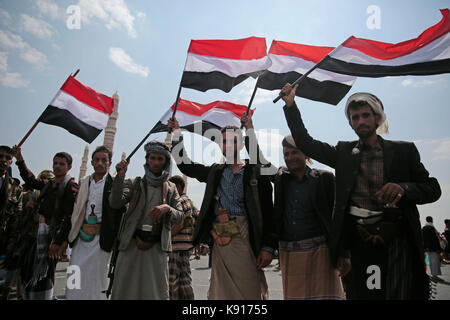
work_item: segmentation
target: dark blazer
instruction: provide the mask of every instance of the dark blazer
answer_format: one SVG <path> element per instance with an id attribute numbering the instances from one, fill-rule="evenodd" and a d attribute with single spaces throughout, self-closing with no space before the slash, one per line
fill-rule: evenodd
<path id="1" fill-rule="evenodd" d="M 259 255 L 260 250 L 264 247 L 276 248 L 277 244 L 274 232 L 274 225 L 272 222 L 273 213 L 272 186 L 270 182 L 269 176 L 259 176 L 260 165 L 249 164 L 247 161 L 244 168 L 244 187 L 245 209 L 249 223 L 249 238 L 252 249 L 256 257 Z M 184 161 L 177 166 L 182 173 L 201 182 L 207 183 L 203 200 L 198 218 L 194 230 L 193 242 L 194 246 L 200 243 L 212 244 L 212 239 L 210 232 L 216 217 L 214 210 L 214 198 L 224 170 L 226 166 L 225 164 L 215 164 L 208 166 L 192 162 L 186 155 L 184 148 L 180 148 L 180 155 Z M 258 194 L 254 194 L 251 184 L 257 183 Z M 174 146 L 183 142 L 173 141 Z M 255 174 L 256 182 L 251 176 Z"/>
<path id="2" fill-rule="evenodd" d="M 402 211 L 406 221 L 406 229 L 410 237 L 415 250 L 413 269 L 418 278 L 417 288 L 414 288 L 415 296 L 420 297 L 427 292 L 420 291 L 426 289 L 427 278 L 425 272 L 423 243 L 418 209 L 416 205 L 434 202 L 440 198 L 441 190 L 438 181 L 431 177 L 421 162 L 419 153 L 415 145 L 409 142 L 384 140 L 380 137 L 381 145 L 383 149 L 384 163 L 384 172 L 388 182 L 399 184 L 406 191 L 397 205 Z M 284 106 L 285 116 L 296 145 L 308 156 L 335 169 L 336 181 L 336 198 L 333 211 L 332 240 L 332 252 L 336 253 L 332 260 L 336 261 L 338 256 L 344 256 L 350 249 L 349 237 L 350 233 L 347 229 L 349 225 L 346 221 L 351 195 L 360 166 L 360 153 L 354 150 L 359 141 L 345 142 L 341 141 L 335 146 L 313 139 L 308 133 L 304 125 L 299 111 L 296 105 L 290 107 Z M 423 278 L 424 287 L 420 287 L 422 282 L 419 277 Z"/>
<path id="3" fill-rule="evenodd" d="M 334 200 L 334 175 L 330 172 L 324 170 L 312 169 L 311 170 L 308 175 L 308 185 L 312 201 L 316 214 L 318 215 L 321 226 L 327 240 L 329 247 L 330 245 L 331 225 Z M 285 208 L 284 207 L 284 189 L 285 183 L 288 173 L 286 172 L 287 168 L 281 167 L 273 179 L 275 196 L 275 213 L 274 217 L 275 229 L 278 239 L 280 238 L 283 226 Z"/>
<path id="4" fill-rule="evenodd" d="M 55 232 L 51 232 L 53 236 L 52 240 L 55 244 L 60 245 L 67 240 L 71 227 L 71 217 L 75 200 L 78 190 L 78 185 L 72 177 L 65 187 L 64 192 L 60 201 L 60 206 L 57 212 L 51 209 L 43 215 L 49 224 L 51 224 L 51 228 L 55 228 Z M 24 161 L 16 161 L 20 174 L 25 183 L 33 189 L 42 190 L 46 187 L 47 184 L 53 182 L 44 183 L 41 179 L 37 179 L 31 171 L 27 167 Z M 40 199 L 40 209 L 44 205 L 53 205 L 53 203 L 47 203 L 47 195 L 52 192 L 58 192 L 51 189 L 51 185 L 47 187 L 45 192 L 41 192 Z"/>
<path id="5" fill-rule="evenodd" d="M 109 197 L 112 189 L 113 179 L 109 173 L 108 173 L 105 179 L 105 182 L 103 190 L 102 205 L 102 221 L 100 227 L 100 237 L 99 242 L 101 249 L 107 252 L 111 251 L 113 244 L 118 232 L 122 215 L 127 210 L 125 206 L 119 209 L 112 209 L 109 202 Z M 86 203 L 89 196 L 89 189 L 91 181 L 91 176 L 88 176 L 80 180 L 80 188 L 75 202 L 74 211 L 72 214 L 72 227 L 68 238 L 72 247 L 79 235 L 79 232 L 85 220 Z"/>
<path id="6" fill-rule="evenodd" d="M 422 229 L 424 248 L 425 252 L 436 252 L 440 253 L 442 251 L 440 246 L 440 242 L 438 237 L 436 233 L 436 229 L 432 226 L 427 225 L 422 228 Z"/>

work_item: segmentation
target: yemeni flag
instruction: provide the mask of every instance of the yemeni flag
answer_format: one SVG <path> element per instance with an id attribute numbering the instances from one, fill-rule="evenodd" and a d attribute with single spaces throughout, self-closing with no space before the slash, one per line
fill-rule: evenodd
<path id="1" fill-rule="evenodd" d="M 272 63 L 268 70 L 258 78 L 257 87 L 264 89 L 271 90 L 282 89 L 286 83 L 292 83 L 313 67 L 335 48 L 331 47 L 312 46 L 273 40 L 272 44 L 269 51 L 269 57 Z M 344 75 L 325 70 L 318 67 L 305 78 L 302 81 L 296 92 L 297 96 L 334 105 L 338 104 L 351 88 L 356 79 L 354 76 Z"/>
<path id="2" fill-rule="evenodd" d="M 240 120 L 243 113 L 247 111 L 247 106 L 232 103 L 224 101 L 217 101 L 207 104 L 200 104 L 196 102 L 185 100 L 180 98 L 178 104 L 176 118 L 179 121 L 180 127 L 190 132 L 194 132 L 195 127 L 201 124 L 201 135 L 208 129 L 219 129 L 228 125 L 240 127 L 241 123 Z M 168 128 L 167 124 L 172 115 L 175 103 L 162 117 L 151 131 L 150 133 L 167 132 Z M 255 110 L 251 110 L 252 115 Z"/>
<path id="3" fill-rule="evenodd" d="M 110 115 L 113 111 L 114 107 L 114 99 L 105 95 L 101 94 L 77 81 L 73 76 L 69 76 L 54 98 L 39 118 L 38 121 L 44 123 L 61 127 L 75 135 L 90 143 L 97 137 L 106 126 Z"/>
<path id="4" fill-rule="evenodd" d="M 367 77 L 376 77 L 410 75 L 432 75 L 450 72 L 450 14 L 449 9 L 440 10 L 443 17 L 440 22 L 426 30 L 417 38 L 394 44 L 352 37 L 349 38 L 325 59 L 321 65 L 321 68 L 335 72 L 351 75 Z"/>
<path id="5" fill-rule="evenodd" d="M 232 88 L 251 76 L 256 78 L 261 72 L 269 67 L 271 62 L 266 53 L 266 43 L 265 38 L 253 37 L 235 40 L 191 40 L 188 51 L 186 63 L 181 82 L 181 87 L 190 88 L 204 92 L 210 89 L 219 89 L 225 92 L 230 92 Z"/>

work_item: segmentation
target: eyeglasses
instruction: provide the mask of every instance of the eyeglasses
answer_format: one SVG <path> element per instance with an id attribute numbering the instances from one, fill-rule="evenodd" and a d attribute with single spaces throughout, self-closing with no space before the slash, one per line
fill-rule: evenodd
<path id="1" fill-rule="evenodd" d="M 0 153 L 0 159 L 6 158 L 4 159 L 8 160 L 11 160 L 12 158 L 12 156 L 8 154 Z"/>

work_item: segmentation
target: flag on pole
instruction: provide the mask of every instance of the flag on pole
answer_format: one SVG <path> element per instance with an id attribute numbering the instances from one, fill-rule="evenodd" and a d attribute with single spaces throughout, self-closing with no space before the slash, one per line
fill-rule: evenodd
<path id="1" fill-rule="evenodd" d="M 182 87 L 194 89 L 204 92 L 210 89 L 219 89 L 225 92 L 230 92 L 232 88 L 246 79 L 250 76 L 257 77 L 261 71 L 267 69 L 270 65 L 270 60 L 267 56 L 265 38 L 249 37 L 249 38 L 234 40 L 191 40 L 188 51 L 186 63 L 181 82 Z"/>
<path id="2" fill-rule="evenodd" d="M 344 74 L 367 77 L 376 77 L 410 75 L 430 75 L 450 72 L 450 14 L 449 9 L 440 10 L 443 17 L 440 22 L 426 30 L 420 35 L 417 38 L 394 44 L 358 38 L 351 36 L 334 51 L 325 60 L 321 65 L 323 69 Z"/>
<path id="3" fill-rule="evenodd" d="M 273 40 L 268 55 L 272 63 L 268 70 L 258 78 L 257 87 L 264 89 L 271 90 L 282 89 L 286 83 L 292 83 L 308 71 L 334 49 L 334 47 L 328 47 L 312 46 Z M 336 105 L 348 93 L 357 77 L 339 74 L 322 69 L 318 67 L 307 76 L 296 91 L 297 96 Z"/>
<path id="4" fill-rule="evenodd" d="M 54 98 L 39 118 L 38 121 L 44 123 L 61 127 L 75 135 L 90 143 L 96 138 L 107 125 L 108 119 L 114 108 L 114 102 L 113 98 L 104 95 L 84 85 L 70 75 Z"/>
<path id="5" fill-rule="evenodd" d="M 186 100 L 180 98 L 178 104 L 176 117 L 179 122 L 181 128 L 188 130 L 186 131 L 194 132 L 194 124 L 202 124 L 202 134 L 209 129 L 219 129 L 228 125 L 231 125 L 239 127 L 241 124 L 240 120 L 243 113 L 247 111 L 247 106 L 232 103 L 224 101 L 217 101 L 207 104 L 200 104 L 192 101 Z M 168 119 L 172 117 L 172 113 L 174 108 L 175 103 L 162 117 L 151 131 L 151 133 L 164 132 L 168 131 Z M 252 115 L 255 110 L 251 110 Z"/>

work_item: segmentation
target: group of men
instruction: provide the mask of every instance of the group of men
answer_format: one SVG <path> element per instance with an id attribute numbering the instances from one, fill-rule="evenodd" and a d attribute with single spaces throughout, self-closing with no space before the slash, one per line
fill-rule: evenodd
<path id="1" fill-rule="evenodd" d="M 238 127 L 228 126 L 221 129 L 217 141 L 224 156 L 223 162 L 208 166 L 191 161 L 185 152 L 179 123 L 174 116 L 167 123 L 173 134 L 172 151 L 164 143 L 153 141 L 145 145 L 144 176 L 131 179 L 125 179 L 129 163 L 125 160 L 116 165 L 117 174 L 113 178 L 109 173 L 112 153 L 104 147 L 97 148 L 92 155 L 94 174 L 81 180 L 79 185 L 68 175 L 72 159 L 67 153 L 56 153 L 53 162 L 54 180 L 36 179 L 26 166 L 19 147 L 0 147 L 0 168 L 2 203 L 2 238 L 9 239 L 2 248 L 8 262 L 13 264 L 15 231 L 9 234 L 3 230 L 18 230 L 11 226 L 16 219 L 5 219 L 23 208 L 11 209 L 15 200 L 21 204 L 20 197 L 12 194 L 12 180 L 7 170 L 14 155 L 22 178 L 28 186 L 41 191 L 36 203 L 38 220 L 32 243 L 23 255 L 21 273 L 26 298 L 50 298 L 55 266 L 68 244 L 72 247 L 71 265 L 78 267 L 81 281 L 65 291 L 68 299 L 106 299 L 105 291 L 108 286 L 107 269 L 113 247 L 118 249 L 111 299 L 194 299 L 189 261 L 193 246 L 203 243 L 212 247 L 212 262 L 208 299 L 253 300 L 268 299 L 269 292 L 263 268 L 269 265 L 278 251 L 282 277 L 284 299 L 427 299 L 430 293 L 428 277 L 425 270 L 424 252 L 419 215 L 416 205 L 433 202 L 439 199 L 441 192 L 437 179 L 431 177 L 420 161 L 420 155 L 413 143 L 384 140 L 379 134 L 386 129 L 384 107 L 375 95 L 368 93 L 354 93 L 347 101 L 345 115 L 359 139 L 351 142 L 340 142 L 335 146 L 313 139 L 308 133 L 294 100 L 296 88 L 288 84 L 282 89 L 285 116 L 291 133 L 282 140 L 285 167 L 275 168 L 265 160 L 258 146 L 251 116 L 245 112 L 241 119 L 246 135 Z M 199 215 L 191 200 L 183 193 L 184 183 L 181 177 L 170 177 L 172 156 L 182 174 L 207 184 Z M 309 167 L 312 159 L 335 169 L 335 174 Z M 250 159 L 242 160 L 239 152 L 246 146 Z"/>

